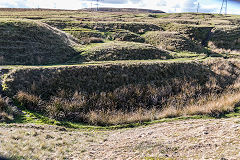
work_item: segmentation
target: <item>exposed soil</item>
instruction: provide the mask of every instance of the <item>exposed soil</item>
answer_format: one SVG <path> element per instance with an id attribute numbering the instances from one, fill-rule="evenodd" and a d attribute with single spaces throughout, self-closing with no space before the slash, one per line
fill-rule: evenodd
<path id="1" fill-rule="evenodd" d="M 193 120 L 169 122 L 131 129 L 125 129 L 110 131 L 90 131 L 82 130 L 66 131 L 62 127 L 27 125 L 4 125 L 0 126 L 0 154 L 4 156 L 21 156 L 32 159 L 118 159 L 143 159 L 152 157 L 162 159 L 210 159 L 235 160 L 240 159 L 240 118 L 230 118 L 228 119 Z"/>

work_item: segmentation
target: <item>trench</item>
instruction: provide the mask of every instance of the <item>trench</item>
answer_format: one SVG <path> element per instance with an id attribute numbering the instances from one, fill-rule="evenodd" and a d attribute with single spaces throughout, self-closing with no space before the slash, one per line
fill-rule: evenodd
<path id="1" fill-rule="evenodd" d="M 208 43 L 212 36 L 214 28 L 212 28 L 208 33 L 205 39 L 202 40 L 202 46 L 207 47 Z"/>

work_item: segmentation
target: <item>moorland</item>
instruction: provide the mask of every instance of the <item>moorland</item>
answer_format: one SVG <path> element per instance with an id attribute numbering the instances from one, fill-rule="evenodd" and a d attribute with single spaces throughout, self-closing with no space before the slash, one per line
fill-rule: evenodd
<path id="1" fill-rule="evenodd" d="M 239 122 L 240 108 L 239 104 L 240 100 L 240 16 L 199 13 L 157 13 L 147 10 L 113 10 L 107 9 L 103 11 L 83 10 L 14 9 L 0 9 L 0 99 L 0 155 L 12 159 L 117 159 L 199 159 L 203 158 L 218 159 L 239 159 L 239 145 L 240 127 Z"/>

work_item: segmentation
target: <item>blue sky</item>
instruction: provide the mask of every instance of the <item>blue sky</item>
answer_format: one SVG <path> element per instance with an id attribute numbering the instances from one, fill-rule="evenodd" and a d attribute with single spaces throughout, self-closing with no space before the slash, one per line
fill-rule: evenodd
<path id="1" fill-rule="evenodd" d="M 220 11 L 222 0 L 103 0 L 99 3 L 101 7 L 107 7 L 140 8 L 157 9 L 162 10 L 166 12 L 195 12 L 197 7 L 198 2 L 200 5 L 200 12 L 213 13 L 217 13 Z M 0 7 L 21 8 L 46 8 L 69 9 L 78 9 L 91 7 L 95 7 L 96 2 L 93 0 L 0 0 Z M 228 4 L 228 13 L 233 14 L 240 14 L 240 0 L 229 0 Z"/>

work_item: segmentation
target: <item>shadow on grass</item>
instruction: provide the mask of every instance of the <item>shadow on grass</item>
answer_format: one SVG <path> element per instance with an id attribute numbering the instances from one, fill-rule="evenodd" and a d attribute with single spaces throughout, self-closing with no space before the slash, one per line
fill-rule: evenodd
<path id="1" fill-rule="evenodd" d="M 218 53 L 213 51 L 208 48 L 205 47 L 204 49 L 204 53 L 209 57 L 223 57 L 224 59 L 224 56 Z"/>
<path id="2" fill-rule="evenodd" d="M 0 155 L 0 160 L 15 160 L 15 158 L 8 158 Z M 17 159 L 17 158 L 16 157 L 16 159 Z"/>
<path id="3" fill-rule="evenodd" d="M 238 104 L 235 104 L 234 110 L 231 112 L 227 111 L 219 113 L 215 113 L 208 116 L 210 116 L 217 119 L 226 118 L 240 117 L 240 102 L 236 103 Z"/>

